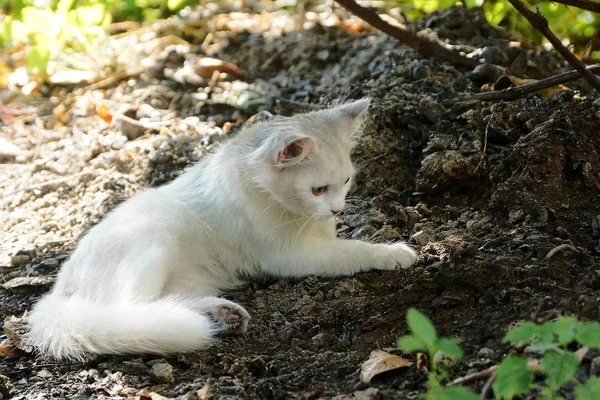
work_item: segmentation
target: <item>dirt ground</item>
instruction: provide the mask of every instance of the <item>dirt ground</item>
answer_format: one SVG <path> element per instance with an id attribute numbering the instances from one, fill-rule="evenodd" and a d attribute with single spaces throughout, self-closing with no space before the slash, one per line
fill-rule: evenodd
<path id="1" fill-rule="evenodd" d="M 383 242 L 404 239 L 420 250 L 417 264 L 409 271 L 369 272 L 338 279 L 311 277 L 294 281 L 277 281 L 262 277 L 226 296 L 244 305 L 252 317 L 246 336 L 225 337 L 210 349 L 161 360 L 156 357 L 99 357 L 84 364 L 41 359 L 31 355 L 0 359 L 0 370 L 15 386 L 8 397 L 19 399 L 69 398 L 73 399 L 143 397 L 139 391 L 145 388 L 171 398 L 202 388 L 211 377 L 211 397 L 217 399 L 363 399 L 415 399 L 427 380 L 412 367 L 378 376 L 368 385 L 359 382 L 359 365 L 377 348 L 399 354 L 394 341 L 408 331 L 404 316 L 410 306 L 429 314 L 441 335 L 461 338 L 466 357 L 450 370 L 451 379 L 498 363 L 511 348 L 501 342 L 504 333 L 521 320 L 545 321 L 560 315 L 575 315 L 587 321 L 600 318 L 600 103 L 582 81 L 548 97 L 539 95 L 511 102 L 480 102 L 445 108 L 441 103 L 462 93 L 478 92 L 484 83 L 493 83 L 500 74 L 494 67 L 462 71 L 440 60 L 421 59 L 413 50 L 375 31 L 352 32 L 336 23 L 308 24 L 297 30 L 285 12 L 276 12 L 281 27 L 277 33 L 270 15 L 263 14 L 237 31 L 228 25 L 228 33 L 215 36 L 210 47 L 192 46 L 192 53 L 178 50 L 177 45 L 165 48 L 148 70 L 98 90 L 85 90 L 68 102 L 70 88 L 44 87 L 41 96 L 24 104 L 35 105 L 36 113 L 8 119 L 5 113 L 0 133 L 20 150 L 0 159 L 0 264 L 5 282 L 22 277 L 51 277 L 0 292 L 0 316 L 22 315 L 46 289 L 82 232 L 97 221 L 119 201 L 148 185 L 155 186 L 169 181 L 218 142 L 236 133 L 246 119 L 262 110 L 289 113 L 305 104 L 329 105 L 333 100 L 372 96 L 373 102 L 355 158 L 361 169 L 346 213 L 339 219 L 339 235 Z M 565 69 L 558 55 L 533 47 L 515 45 L 504 31 L 488 25 L 480 11 L 455 8 L 430 15 L 410 28 L 444 40 L 522 77 L 541 78 Z M 194 80 L 177 75 L 204 53 L 235 64 L 248 74 L 229 81 Z M 599 352 L 588 352 L 576 377 L 598 374 Z M 134 123 L 102 117 L 101 105 L 153 126 L 145 130 Z M 169 363 L 172 374 L 156 374 L 153 365 Z M 470 386 L 479 392 L 485 382 L 480 380 Z M 569 386 L 563 395 L 573 398 Z"/>

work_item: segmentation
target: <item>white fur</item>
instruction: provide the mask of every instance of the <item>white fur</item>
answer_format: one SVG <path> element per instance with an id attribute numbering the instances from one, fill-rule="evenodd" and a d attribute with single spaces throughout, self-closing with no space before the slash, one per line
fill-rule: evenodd
<path id="1" fill-rule="evenodd" d="M 56 285 L 34 308 L 29 318 L 30 331 L 28 339 L 40 352 L 58 358 L 83 358 L 86 353 L 168 353 L 189 351 L 207 346 L 218 331 L 239 325 L 238 330 L 245 331 L 248 314 L 237 304 L 213 296 L 225 289 L 240 285 L 244 279 L 262 272 L 278 276 L 347 275 L 371 269 L 407 268 L 416 260 L 416 253 L 403 243 L 384 245 L 336 238 L 334 212 L 342 209 L 354 174 L 350 153 L 361 116 L 369 105 L 367 99 L 326 110 L 258 123 L 246 129 L 171 183 L 157 189 L 147 189 L 120 205 L 86 235 L 60 271 Z M 312 188 L 329 186 L 323 194 L 315 197 Z"/>

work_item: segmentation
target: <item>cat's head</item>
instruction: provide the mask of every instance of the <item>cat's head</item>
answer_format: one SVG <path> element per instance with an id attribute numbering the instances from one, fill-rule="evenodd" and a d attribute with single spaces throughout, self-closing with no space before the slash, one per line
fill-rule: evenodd
<path id="1" fill-rule="evenodd" d="M 284 118 L 280 118 L 264 123 L 258 124 L 253 129 L 257 147 L 250 157 L 256 161 L 252 180 L 263 190 L 267 192 L 288 211 L 301 217 L 312 217 L 318 219 L 327 219 L 342 211 L 345 205 L 345 198 L 352 184 L 355 171 L 350 156 L 361 120 L 369 104 L 369 98 L 344 104 L 332 108 Z"/>

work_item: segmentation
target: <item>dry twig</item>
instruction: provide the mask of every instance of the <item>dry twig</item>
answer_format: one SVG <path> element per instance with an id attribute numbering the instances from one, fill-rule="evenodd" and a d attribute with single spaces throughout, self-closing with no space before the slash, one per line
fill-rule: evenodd
<path id="1" fill-rule="evenodd" d="M 394 26 L 386 22 L 373 10 L 359 5 L 353 0 L 335 0 L 341 5 L 350 12 L 381 31 L 397 39 L 401 42 L 413 48 L 426 57 L 430 58 L 435 57 L 444 59 L 457 66 L 463 67 L 472 68 L 480 64 L 479 60 L 467 58 L 458 52 L 446 48 L 435 42 L 419 36 L 397 26 Z"/>
<path id="2" fill-rule="evenodd" d="M 547 88 L 579 79 L 582 75 L 577 71 L 573 70 L 523 85 L 519 86 L 515 86 L 502 90 L 478 93 L 446 100 L 441 103 L 445 106 L 450 106 L 457 103 L 476 100 L 479 101 L 494 101 L 503 100 L 512 101 Z M 600 64 L 586 67 L 589 72 L 600 75 Z"/>
<path id="3" fill-rule="evenodd" d="M 600 80 L 590 71 L 586 67 L 586 66 L 569 51 L 549 28 L 548 21 L 539 12 L 535 13 L 530 10 L 519 0 L 508 0 L 530 23 L 533 27 L 544 35 L 569 64 L 570 64 L 600 93 Z"/>
<path id="4" fill-rule="evenodd" d="M 600 13 L 600 2 L 592 0 L 553 0 L 553 2 L 570 6 L 598 13 Z"/>

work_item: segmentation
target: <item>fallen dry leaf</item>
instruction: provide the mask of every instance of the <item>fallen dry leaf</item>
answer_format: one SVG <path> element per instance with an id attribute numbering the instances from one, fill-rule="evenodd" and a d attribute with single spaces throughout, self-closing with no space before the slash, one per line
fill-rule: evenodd
<path id="1" fill-rule="evenodd" d="M 97 106 L 96 111 L 97 113 L 100 117 L 102 119 L 106 122 L 111 122 L 113 117 L 106 105 L 101 104 Z"/>
<path id="2" fill-rule="evenodd" d="M 33 350 L 33 348 L 25 343 L 24 338 L 27 332 L 26 319 L 28 314 L 29 313 L 25 312 L 22 317 L 9 316 L 4 319 L 4 330 L 7 337 L 17 349 L 21 350 L 30 354 Z"/>
<path id="3" fill-rule="evenodd" d="M 146 400 L 198 400 L 209 400 L 210 384 L 210 378 L 208 378 L 203 388 L 197 391 L 191 391 L 179 396 L 173 398 L 164 396 L 151 390 L 147 389 L 143 389 L 136 394 L 135 399 Z"/>
<path id="4" fill-rule="evenodd" d="M 7 290 L 11 290 L 26 289 L 34 287 L 46 286 L 50 285 L 55 282 L 55 277 L 47 276 L 39 276 L 35 277 L 17 277 L 10 280 L 0 285 L 3 288 Z"/>
<path id="5" fill-rule="evenodd" d="M 1 342 L 0 343 L 0 357 L 20 357 L 26 354 L 26 353 L 15 346 L 14 342 L 10 339 L 6 339 Z"/>
<path id="6" fill-rule="evenodd" d="M 422 353 L 417 353 L 417 363 L 416 372 L 419 373 L 427 373 L 428 371 L 428 366 L 429 362 L 428 357 L 426 354 Z"/>
<path id="7" fill-rule="evenodd" d="M 225 73 L 231 75 L 236 79 L 245 79 L 247 74 L 238 67 L 235 64 L 218 59 L 207 57 L 202 57 L 193 64 L 193 68 L 196 74 L 205 79 L 212 79 L 214 72 Z"/>
<path id="8" fill-rule="evenodd" d="M 376 350 L 371 352 L 369 359 L 362 364 L 360 378 L 362 382 L 369 383 L 374 376 L 388 371 L 406 367 L 410 367 L 413 363 L 400 357 L 381 350 Z"/>
<path id="9" fill-rule="evenodd" d="M 210 398 L 211 381 L 210 377 L 208 377 L 203 388 L 197 391 L 197 395 L 200 400 L 209 400 Z"/>

